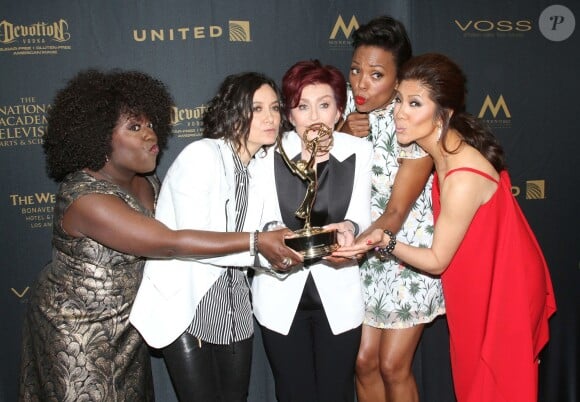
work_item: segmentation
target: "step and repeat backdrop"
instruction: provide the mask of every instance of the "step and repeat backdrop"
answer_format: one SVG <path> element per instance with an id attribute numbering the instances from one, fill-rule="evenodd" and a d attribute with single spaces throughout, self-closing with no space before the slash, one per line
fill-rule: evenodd
<path id="1" fill-rule="evenodd" d="M 580 288 L 580 140 L 578 96 L 580 92 L 580 39 L 575 19 L 580 13 L 579 0 L 566 0 L 556 3 L 538 0 L 518 1 L 489 0 L 481 1 L 444 0 L 433 2 L 414 0 L 293 0 L 289 1 L 171 0 L 132 0 L 97 2 L 66 0 L 29 0 L 21 2 L 4 1 L 0 10 L 0 213 L 2 236 L 0 246 L 0 301 L 2 308 L 0 327 L 0 401 L 13 401 L 17 397 L 21 322 L 30 287 L 40 269 L 50 260 L 52 219 L 57 185 L 46 176 L 42 146 L 46 125 L 46 115 L 56 91 L 80 70 L 92 67 L 142 70 L 165 82 L 174 96 L 173 136 L 157 170 L 162 179 L 170 163 L 187 144 L 201 137 L 201 119 L 207 103 L 227 74 L 250 70 L 263 72 L 279 81 L 286 70 L 298 60 L 317 58 L 348 73 L 352 51 L 351 34 L 359 25 L 378 15 L 389 14 L 406 23 L 416 54 L 433 51 L 448 54 L 463 67 L 469 78 L 468 109 L 489 123 L 506 150 L 513 183 L 513 193 L 524 210 L 544 250 L 553 279 L 559 310 L 551 321 L 551 341 L 542 354 L 540 374 L 540 400 L 545 402 L 578 401 L 580 322 L 578 295 Z M 414 368 L 423 401 L 454 401 L 449 366 L 446 321 L 442 317 L 427 329 L 415 357 Z M 249 401 L 268 402 L 275 400 L 271 373 L 257 333 Z M 152 351 L 157 401 L 176 401 L 162 360 Z"/>

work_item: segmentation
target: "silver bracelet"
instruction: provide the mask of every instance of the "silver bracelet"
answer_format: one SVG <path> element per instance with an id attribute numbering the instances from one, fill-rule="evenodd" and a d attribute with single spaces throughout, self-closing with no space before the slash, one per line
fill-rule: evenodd
<path id="1" fill-rule="evenodd" d="M 250 233 L 249 244 L 249 251 L 251 256 L 255 256 L 257 254 L 258 250 L 258 230 L 255 231 Z"/>

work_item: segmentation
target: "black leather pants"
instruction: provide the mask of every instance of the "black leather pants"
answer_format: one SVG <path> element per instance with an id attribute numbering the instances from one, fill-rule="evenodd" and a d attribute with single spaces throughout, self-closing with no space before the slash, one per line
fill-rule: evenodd
<path id="1" fill-rule="evenodd" d="M 243 402 L 247 401 L 250 376 L 253 341 L 253 337 L 230 345 L 218 345 L 199 341 L 188 333 L 184 333 L 171 344 L 162 350 L 163 356 L 175 389 L 180 402 Z"/>

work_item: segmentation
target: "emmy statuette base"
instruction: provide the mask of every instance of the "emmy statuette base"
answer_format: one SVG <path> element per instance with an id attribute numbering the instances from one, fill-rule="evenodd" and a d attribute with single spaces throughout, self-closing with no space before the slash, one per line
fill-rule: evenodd
<path id="1" fill-rule="evenodd" d="M 305 260 L 327 256 L 337 249 L 339 246 L 337 242 L 337 230 L 328 230 L 318 227 L 312 227 L 307 229 L 301 229 L 294 232 L 297 236 L 285 239 L 286 245 L 303 255 Z"/>

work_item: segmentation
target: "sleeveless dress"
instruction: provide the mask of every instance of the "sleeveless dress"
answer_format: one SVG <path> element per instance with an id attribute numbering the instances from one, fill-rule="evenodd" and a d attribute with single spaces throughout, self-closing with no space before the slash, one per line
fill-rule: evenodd
<path id="1" fill-rule="evenodd" d="M 153 213 L 142 207 L 135 198 L 114 184 L 96 179 L 84 172 L 80 171 L 68 176 L 61 185 L 57 197 L 53 221 L 53 259 L 42 271 L 32 291 L 24 321 L 19 400 L 67 402 L 80 401 L 154 401 L 153 387 L 148 350 L 140 335 L 129 323 L 129 315 L 143 272 L 144 258 L 124 254 L 104 246 L 89 238 L 74 238 L 66 234 L 61 226 L 63 214 L 73 201 L 86 194 L 109 194 L 119 197 L 132 208 L 148 216 Z M 156 200 L 160 183 L 155 176 L 149 176 Z"/>
<path id="2" fill-rule="evenodd" d="M 537 400 L 538 368 L 538 354 L 549 338 L 548 318 L 557 310 L 549 272 L 541 250 L 520 208 L 512 194 L 510 178 L 505 170 L 501 172 L 499 182 L 485 173 L 471 168 L 460 168 L 449 171 L 446 177 L 457 171 L 468 171 L 482 176 L 497 183 L 498 187 L 492 198 L 478 209 L 460 246 L 447 269 L 442 275 L 450 337 L 450 347 L 454 386 L 458 402 L 532 402 Z M 435 220 L 440 214 L 440 192 L 436 174 L 433 189 L 433 197 Z"/>
<path id="3" fill-rule="evenodd" d="M 373 253 L 369 253 L 366 260 L 360 266 L 365 306 L 365 315 L 364 324 L 378 328 L 390 328 L 395 329 L 406 328 L 433 321 L 437 316 L 445 314 L 445 303 L 440 279 L 420 272 L 393 257 L 381 262 Z M 391 196 L 393 184 L 400 165 L 398 158 L 409 159 L 416 159 L 430 156 L 415 143 L 405 146 L 399 145 L 396 138 L 393 113 L 394 103 L 390 103 L 385 109 L 376 110 L 369 113 L 370 132 L 366 139 L 373 144 L 372 188 L 371 201 L 371 218 L 373 222 L 381 216 Z M 433 220 L 431 194 L 432 176 L 430 176 L 425 187 L 416 201 L 397 235 L 398 241 L 417 247 L 431 247 L 433 231 Z M 356 110 L 352 91 L 349 84 L 347 94 L 347 104 L 344 116 Z"/>

